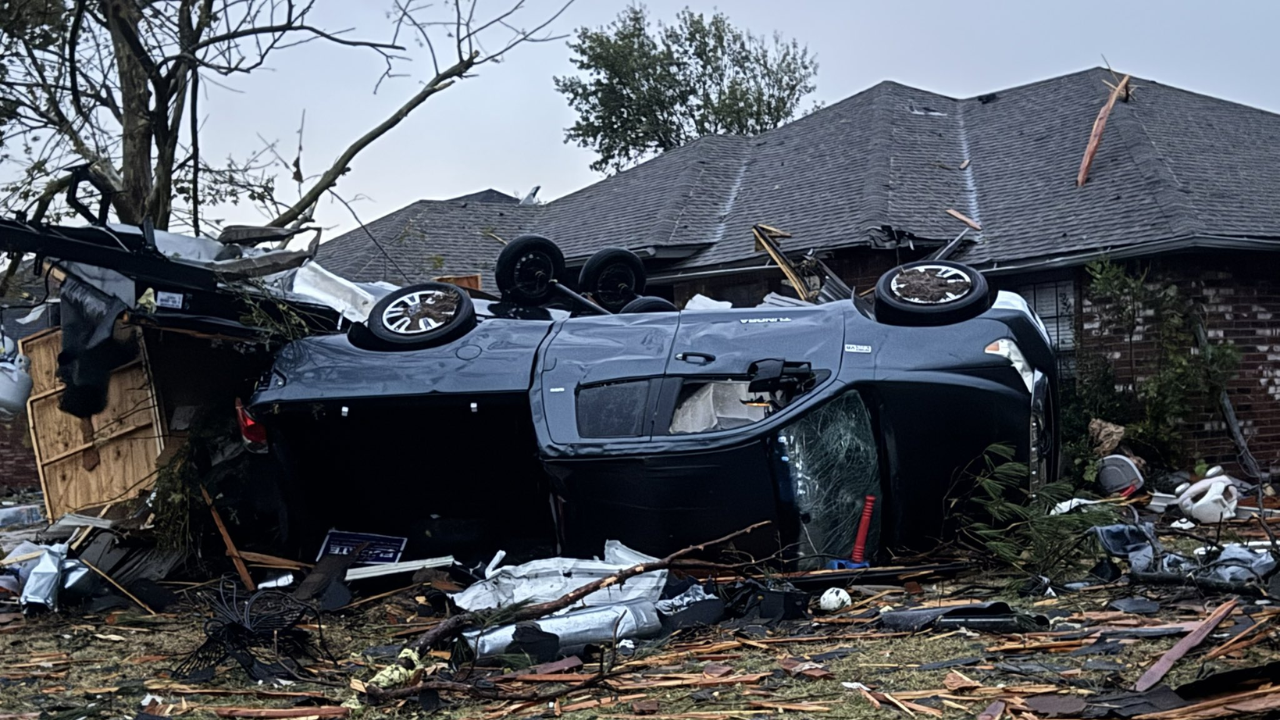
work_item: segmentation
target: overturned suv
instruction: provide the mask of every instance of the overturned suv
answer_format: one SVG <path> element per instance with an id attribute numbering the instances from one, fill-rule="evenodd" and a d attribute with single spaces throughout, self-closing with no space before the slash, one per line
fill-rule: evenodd
<path id="1" fill-rule="evenodd" d="M 348 334 L 303 338 L 283 348 L 249 404 L 250 421 L 265 425 L 272 452 L 284 463 L 293 534 L 304 548 L 333 526 L 408 536 L 412 552 L 484 556 L 500 546 L 545 549 L 571 555 L 596 555 L 607 538 L 658 556 L 766 520 L 769 525 L 735 545 L 746 554 L 784 556 L 805 567 L 852 556 L 860 522 L 867 522 L 867 555 L 890 547 L 924 545 L 941 537 L 945 500 L 961 469 L 993 443 L 1008 443 L 1029 467 L 1032 487 L 1056 472 L 1055 362 L 1044 328 L 1019 296 L 992 292 L 981 274 L 959 263 L 927 261 L 900 266 L 880 278 L 871 301 L 850 297 L 825 304 L 680 311 L 664 299 L 644 296 L 644 269 L 637 257 L 623 250 L 604 250 L 585 265 L 575 292 L 563 286 L 564 260 L 553 242 L 527 235 L 505 246 L 495 273 L 501 301 L 474 299 L 462 288 L 432 281 L 388 293 Z"/>

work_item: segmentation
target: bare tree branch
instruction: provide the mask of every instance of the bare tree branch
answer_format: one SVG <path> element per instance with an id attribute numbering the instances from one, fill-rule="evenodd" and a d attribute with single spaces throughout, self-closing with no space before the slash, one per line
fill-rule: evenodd
<path id="1" fill-rule="evenodd" d="M 42 0 L 19 8 L 37 7 L 30 33 L 0 39 L 0 105 L 6 168 L 16 168 L 0 187 L 0 208 L 36 208 L 42 217 L 64 213 L 58 193 L 67 186 L 60 168 L 88 162 L 99 185 L 108 188 L 115 217 L 128 224 L 150 219 L 157 228 L 168 229 L 171 221 L 187 223 L 195 230 L 217 225 L 214 208 L 245 200 L 279 225 L 288 225 L 310 216 L 326 192 L 332 192 L 357 155 L 395 127 L 430 98 L 521 43 L 547 41 L 546 27 L 563 13 L 563 8 L 528 32 L 516 30 L 515 16 L 530 3 L 512 0 L 486 17 L 477 0 L 392 0 L 390 40 L 356 38 L 354 29 L 333 30 L 312 19 L 317 0 L 65 0 L 65 4 Z M 410 61 L 402 40 L 412 40 L 430 55 L 430 78 L 389 116 L 350 144 L 319 174 L 310 178 L 256 158 L 211 163 L 200 137 L 210 88 L 241 92 L 240 88 L 219 82 L 219 76 L 238 76 L 260 70 L 277 51 L 316 42 L 377 52 L 386 65 L 372 87 L 383 92 L 385 82 L 408 75 L 400 66 Z M 296 203 L 281 202 L 274 194 L 283 174 L 302 179 Z M 445 42 L 454 44 L 458 61 L 444 68 Z M 491 34 L 504 41 L 497 53 L 485 52 Z M 0 27 L 8 28 L 9 17 L 0 18 Z"/>
<path id="2" fill-rule="evenodd" d="M 273 220 L 268 226 L 283 227 L 294 221 L 306 210 L 314 205 L 326 190 L 336 185 L 339 178 L 349 170 L 349 164 L 359 152 L 403 121 L 410 113 L 433 95 L 449 87 L 475 65 L 478 55 L 474 54 L 433 77 L 427 84 L 389 117 L 352 143 L 322 175 L 315 185 L 287 211 Z"/>

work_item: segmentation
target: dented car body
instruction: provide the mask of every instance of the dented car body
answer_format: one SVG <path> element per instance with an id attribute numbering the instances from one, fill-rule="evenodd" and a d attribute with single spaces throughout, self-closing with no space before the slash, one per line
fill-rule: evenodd
<path id="1" fill-rule="evenodd" d="M 249 405 L 254 417 L 265 425 L 299 506 L 293 529 L 312 537 L 331 525 L 334 502 L 324 483 L 342 483 L 342 517 L 375 515 L 382 524 L 414 523 L 410 543 L 446 542 L 451 553 L 471 537 L 479 554 L 512 537 L 546 539 L 567 554 L 594 555 L 608 538 L 657 556 L 767 520 L 771 525 L 737 545 L 757 557 L 779 552 L 808 566 L 850 555 L 866 496 L 876 497 L 870 549 L 923 545 L 941 536 L 944 498 L 959 469 L 993 443 L 1008 443 L 1032 469 L 1032 484 L 1050 479 L 1057 462 L 1055 361 L 1043 328 L 1019 296 L 1002 292 L 980 315 L 956 323 L 919 327 L 886 324 L 868 303 L 847 300 L 809 306 L 551 317 L 510 317 L 501 304 L 476 301 L 477 324 L 465 335 L 434 347 L 395 351 L 361 348 L 347 335 L 310 336 L 284 347 Z"/>

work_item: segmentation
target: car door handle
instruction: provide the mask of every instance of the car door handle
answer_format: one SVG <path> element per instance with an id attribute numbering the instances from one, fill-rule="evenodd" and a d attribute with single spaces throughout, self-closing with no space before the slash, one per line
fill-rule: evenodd
<path id="1" fill-rule="evenodd" d="M 715 361 L 716 357 L 712 354 L 697 352 L 683 352 L 675 355 L 675 359 L 686 362 L 693 362 L 698 361 L 698 364 L 708 364 Z"/>

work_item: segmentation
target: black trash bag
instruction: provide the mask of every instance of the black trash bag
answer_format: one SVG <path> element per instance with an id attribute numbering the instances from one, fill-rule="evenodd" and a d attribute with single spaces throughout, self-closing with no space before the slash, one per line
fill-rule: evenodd
<path id="1" fill-rule="evenodd" d="M 59 401 L 60 409 L 76 417 L 87 418 L 105 409 L 111 371 L 136 357 L 137 347 L 114 339 L 115 320 L 128 308 L 121 300 L 71 276 L 67 276 L 60 290 L 62 349 L 58 356 L 57 377 L 67 386 Z"/>
<path id="2" fill-rule="evenodd" d="M 772 586 L 767 586 L 753 580 L 742 580 L 717 590 L 724 603 L 725 613 L 731 617 L 741 619 L 758 620 L 767 624 L 783 620 L 790 620 L 807 618 L 809 595 L 785 583 Z"/>

